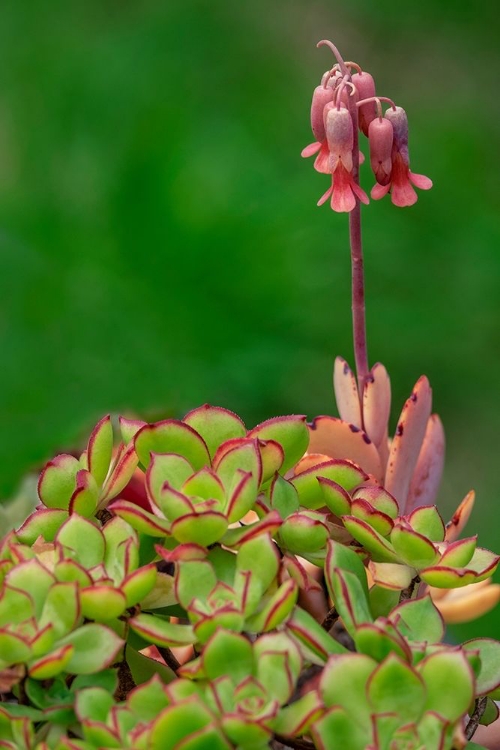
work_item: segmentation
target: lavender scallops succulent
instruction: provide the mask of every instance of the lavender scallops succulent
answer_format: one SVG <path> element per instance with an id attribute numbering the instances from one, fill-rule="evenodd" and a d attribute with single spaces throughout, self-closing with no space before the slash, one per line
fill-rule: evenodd
<path id="1" fill-rule="evenodd" d="M 349 213 L 353 281 L 354 371 L 339 357 L 334 366 L 334 387 L 339 417 L 319 416 L 309 424 L 303 415 L 276 416 L 250 429 L 230 410 L 206 404 L 179 418 L 149 424 L 138 419 L 104 417 L 95 427 L 82 454 L 60 454 L 46 464 L 37 483 L 37 505 L 25 520 L 6 533 L 0 543 L 0 748 L 27 750 L 100 750 L 105 747 L 144 750 L 196 750 L 285 748 L 363 750 L 447 750 L 481 747 L 471 741 L 479 723 L 488 726 L 497 720 L 500 695 L 500 642 L 485 637 L 454 646 L 445 642 L 445 622 L 481 614 L 499 601 L 498 585 L 490 582 L 500 558 L 477 544 L 477 536 L 460 538 L 475 500 L 470 492 L 447 524 L 435 505 L 444 459 L 444 430 L 432 409 L 430 384 L 421 376 L 403 407 L 393 438 L 389 440 L 390 380 L 384 365 L 368 366 L 359 206 L 369 200 L 359 184 L 359 133 L 367 136 L 376 184 L 371 194 L 376 200 L 389 192 L 396 207 L 415 203 L 414 186 L 429 190 L 431 181 L 409 170 L 407 115 L 389 99 L 376 95 L 374 77 L 342 58 L 332 43 L 325 42 L 337 59 L 314 92 L 310 119 L 315 140 L 302 154 L 316 154 L 315 170 L 330 175 L 331 185 L 319 203 L 329 200 L 334 211 Z M 391 106 L 383 115 L 382 100 Z"/>

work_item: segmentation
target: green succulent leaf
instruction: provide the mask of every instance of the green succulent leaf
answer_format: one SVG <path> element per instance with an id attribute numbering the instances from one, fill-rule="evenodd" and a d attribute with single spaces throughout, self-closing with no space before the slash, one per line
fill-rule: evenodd
<path id="1" fill-rule="evenodd" d="M 321 626 L 312 615 L 299 607 L 296 607 L 291 617 L 287 620 L 285 628 L 288 633 L 295 637 L 298 643 L 306 648 L 308 653 L 315 656 L 320 664 L 326 661 L 330 654 L 343 654 L 347 653 L 347 649 L 329 635 Z"/>
<path id="2" fill-rule="evenodd" d="M 209 680 L 214 680 L 220 677 L 227 675 L 237 684 L 246 677 L 252 674 L 254 667 L 252 645 L 244 636 L 219 629 L 212 637 L 206 645 L 202 657 L 204 672 Z"/>
<path id="3" fill-rule="evenodd" d="M 43 470 L 40 476 L 38 484 L 38 494 L 41 501 L 47 508 L 68 509 L 71 497 L 75 489 L 76 475 L 82 466 L 76 458 L 68 454 L 62 454 L 57 456 L 48 463 Z"/>
<path id="4" fill-rule="evenodd" d="M 465 656 L 461 651 L 448 649 L 431 654 L 418 664 L 417 670 L 424 681 L 427 693 L 425 709 L 436 712 L 445 719 L 451 722 L 457 721 L 467 710 L 474 696 L 474 679 L 471 668 Z M 449 686 L 453 686 L 452 691 Z"/>
<path id="5" fill-rule="evenodd" d="M 356 576 L 360 583 L 366 597 L 368 597 L 368 587 L 366 571 L 365 567 L 361 558 L 354 549 L 333 540 L 329 540 L 327 546 L 327 553 L 325 565 L 325 574 L 331 579 L 334 569 L 337 568 L 348 571 Z"/>
<path id="6" fill-rule="evenodd" d="M 358 626 L 363 623 L 368 623 L 372 622 L 372 618 L 366 594 L 362 585 L 356 575 L 348 570 L 342 570 L 337 567 L 328 572 L 326 576 L 326 580 L 329 592 L 349 634 L 354 637 Z"/>
<path id="7" fill-rule="evenodd" d="M 315 746 L 319 750 L 328 750 L 337 746 L 343 750 L 361 750 L 370 746 L 371 740 L 371 732 L 364 722 L 355 721 L 351 720 L 353 715 L 359 716 L 359 712 L 352 714 L 340 707 L 333 707 L 325 715 L 313 724 L 311 731 Z"/>
<path id="8" fill-rule="evenodd" d="M 407 520 L 412 529 L 433 542 L 442 542 L 445 537 L 445 526 L 443 521 L 436 506 L 422 506 L 415 509 L 409 516 Z"/>
<path id="9" fill-rule="evenodd" d="M 430 539 L 415 531 L 409 524 L 399 518 L 395 524 L 390 536 L 391 543 L 400 559 L 409 565 L 418 569 L 428 567 L 438 562 L 440 556 L 439 552 Z"/>
<path id="10" fill-rule="evenodd" d="M 190 645 L 196 642 L 196 638 L 192 626 L 174 623 L 165 620 L 153 615 L 142 613 L 130 619 L 129 623 L 132 630 L 142 636 L 146 641 L 161 646 L 174 647 L 179 646 Z"/>
<path id="11" fill-rule="evenodd" d="M 367 695 L 373 710 L 378 714 L 389 712 L 397 712 L 403 724 L 417 721 L 422 713 L 426 700 L 426 688 L 420 675 L 405 661 L 393 653 L 388 656 L 374 671 L 370 677 L 367 686 Z"/>
<path id="12" fill-rule="evenodd" d="M 135 434 L 134 442 L 136 452 L 143 466 L 148 467 L 152 453 L 176 453 L 184 457 L 193 467 L 195 471 L 210 465 L 210 456 L 205 442 L 195 429 L 181 421 L 171 419 L 144 426 Z"/>
<path id="13" fill-rule="evenodd" d="M 112 456 L 113 446 L 113 429 L 110 415 L 106 415 L 98 423 L 93 430 L 89 439 L 87 450 L 87 459 L 88 469 L 98 486 L 103 484 L 108 472 Z"/>
<path id="14" fill-rule="evenodd" d="M 74 650 L 66 668 L 68 672 L 75 674 L 90 674 L 108 668 L 115 660 L 123 644 L 123 640 L 109 627 L 95 623 L 89 623 L 75 630 L 58 641 L 60 646 L 71 644 Z"/>
<path id="15" fill-rule="evenodd" d="M 285 456 L 281 469 L 281 473 L 284 473 L 294 466 L 297 462 L 305 453 L 308 447 L 309 441 L 309 432 L 306 423 L 306 417 L 299 415 L 290 415 L 292 416 L 275 417 L 259 424 L 248 433 L 248 437 L 276 441 L 283 449 Z"/>
<path id="16" fill-rule="evenodd" d="M 467 651 L 479 651 L 480 663 L 480 668 L 479 672 L 476 676 L 476 696 L 484 695 L 494 690 L 500 686 L 500 642 L 489 638 L 477 638 L 465 642 L 461 647 Z"/>
<path id="17" fill-rule="evenodd" d="M 213 458 L 219 446 L 224 442 L 231 439 L 242 438 L 246 436 L 246 429 L 244 424 L 238 416 L 229 410 L 221 407 L 216 407 L 206 404 L 192 410 L 184 417 L 183 422 L 194 429 L 204 440 L 208 448 L 211 458 Z"/>
<path id="18" fill-rule="evenodd" d="M 105 542 L 104 537 L 100 529 L 87 519 L 80 516 L 75 513 L 69 517 L 61 527 L 54 540 L 61 545 L 72 550 L 77 561 L 83 566 L 88 569 L 98 565 L 103 562 L 105 549 Z"/>
<path id="19" fill-rule="evenodd" d="M 348 493 L 367 478 L 364 472 L 350 461 L 338 459 L 333 459 L 307 469 L 294 476 L 291 481 L 298 493 L 301 505 L 310 509 L 316 509 L 325 505 L 325 496 L 319 480 L 320 477 L 333 481 Z"/>
<path id="20" fill-rule="evenodd" d="M 371 558 L 376 562 L 400 563 L 400 560 L 391 544 L 366 522 L 353 516 L 344 516 L 342 519 L 345 527 L 356 540 L 361 543 L 370 554 Z"/>
<path id="21" fill-rule="evenodd" d="M 391 614 L 391 618 L 397 625 L 399 631 L 408 639 L 414 641 L 425 641 L 429 643 L 439 643 L 444 636 L 445 626 L 444 621 L 439 611 L 433 602 L 431 596 L 428 594 L 419 598 L 403 602 L 399 606 L 395 608 Z"/>

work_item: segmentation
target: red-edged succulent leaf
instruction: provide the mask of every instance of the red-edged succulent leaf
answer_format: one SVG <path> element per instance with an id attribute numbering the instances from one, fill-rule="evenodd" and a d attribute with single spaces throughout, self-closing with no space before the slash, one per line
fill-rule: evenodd
<path id="1" fill-rule="evenodd" d="M 432 600 L 431 596 L 428 594 L 422 597 L 400 603 L 391 613 L 391 620 L 397 624 L 397 628 L 406 639 L 413 641 L 425 641 L 429 643 L 438 643 L 442 640 L 445 630 L 444 620 Z"/>
<path id="2" fill-rule="evenodd" d="M 497 567 L 500 560 L 499 556 L 483 548 L 476 548 L 473 556 L 466 568 L 455 568 L 439 564 L 429 567 L 419 572 L 421 577 L 428 584 L 437 588 L 456 588 L 479 582 L 488 578 L 493 574 Z"/>
<path id="3" fill-rule="evenodd" d="M 316 552 L 324 547 L 329 537 L 329 531 L 322 514 L 312 511 L 300 511 L 290 515 L 285 519 L 280 528 L 280 538 L 285 548 L 297 554 L 303 554 L 311 552 Z"/>
<path id="4" fill-rule="evenodd" d="M 343 570 L 347 570 L 357 577 L 365 596 L 368 597 L 368 585 L 367 581 L 366 570 L 362 560 L 355 550 L 333 540 L 329 540 L 327 547 L 327 554 L 325 564 L 325 570 L 326 576 L 332 580 L 335 568 L 339 568 Z"/>
<path id="5" fill-rule="evenodd" d="M 257 481 L 252 473 L 243 471 L 239 469 L 236 472 L 233 482 L 234 486 L 226 509 L 226 513 L 229 524 L 234 523 L 244 517 L 248 511 L 252 508 L 255 503 L 257 497 L 258 487 Z"/>
<path id="6" fill-rule="evenodd" d="M 326 706 L 340 706 L 350 713 L 357 710 L 356 716 L 363 712 L 367 681 L 377 666 L 377 662 L 365 654 L 350 653 L 348 654 L 337 654 L 330 657 L 322 673 L 319 686 L 319 692 Z"/>
<path id="7" fill-rule="evenodd" d="M 53 572 L 58 582 L 77 582 L 81 587 L 93 584 L 92 583 L 92 578 L 85 568 L 74 560 L 67 558 L 63 558 L 56 563 Z"/>
<path id="8" fill-rule="evenodd" d="M 479 672 L 476 676 L 476 696 L 484 695 L 496 689 L 500 686 L 500 642 L 489 638 L 477 638 L 469 641 L 462 644 L 462 648 L 468 651 L 478 651 L 480 659 L 480 667 Z"/>
<path id="9" fill-rule="evenodd" d="M 140 532 L 149 536 L 158 537 L 164 537 L 170 534 L 171 525 L 169 521 L 162 519 L 131 502 L 123 500 L 116 500 L 108 509 L 125 520 L 135 529 Z"/>
<path id="10" fill-rule="evenodd" d="M 406 510 L 407 512 L 422 505 L 431 505 L 435 502 L 440 483 L 444 465 L 445 447 L 445 437 L 442 422 L 437 414 L 432 414 L 428 420 L 423 441 L 410 485 Z"/>
<path id="11" fill-rule="evenodd" d="M 9 665 L 27 661 L 32 656 L 32 650 L 27 640 L 19 635 L 10 632 L 4 628 L 0 628 L 0 664 Z"/>
<path id="12" fill-rule="evenodd" d="M 38 482 L 38 494 L 41 501 L 46 507 L 53 508 L 67 509 L 69 505 L 71 497 L 75 488 L 76 476 L 78 472 L 82 467 L 80 463 L 75 457 L 68 454 L 60 454 L 47 463 L 40 475 Z"/>
<path id="13" fill-rule="evenodd" d="M 358 626 L 363 623 L 372 622 L 372 618 L 367 598 L 362 586 L 357 576 L 349 571 L 338 568 L 334 568 L 326 571 L 326 580 L 329 592 L 342 619 L 346 629 L 352 637 L 354 637 Z"/>
<path id="14" fill-rule="evenodd" d="M 312 724 L 322 715 L 324 711 L 323 704 L 317 692 L 313 689 L 291 704 L 282 708 L 275 720 L 271 723 L 274 732 L 282 736 L 296 737 L 307 733 Z"/>
<path id="15" fill-rule="evenodd" d="M 118 451 L 114 462 L 110 472 L 105 482 L 101 495 L 100 505 L 102 506 L 122 492 L 129 483 L 133 476 L 138 464 L 139 459 L 135 451 L 135 446 L 132 444 L 127 447 L 122 446 Z"/>
<path id="16" fill-rule="evenodd" d="M 74 650 L 66 668 L 69 673 L 78 674 L 92 674 L 105 669 L 113 663 L 124 643 L 122 639 L 110 628 L 101 624 L 89 623 L 73 631 L 62 639 L 58 640 L 61 646 L 71 644 Z"/>
<path id="17" fill-rule="evenodd" d="M 314 747 L 320 750 L 329 750 L 334 747 L 338 747 L 344 750 L 361 750 L 361 748 L 372 748 L 372 733 L 370 728 L 358 722 L 353 722 L 353 711 L 347 711 L 340 707 L 336 706 L 329 710 L 312 725 L 311 732 L 314 742 Z"/>
<path id="18" fill-rule="evenodd" d="M 390 534 L 394 525 L 393 521 L 390 516 L 376 509 L 367 501 L 363 499 L 353 499 L 351 506 L 351 514 L 356 517 L 364 520 L 378 532 L 383 536 L 386 537 Z"/>
<path id="19" fill-rule="evenodd" d="M 394 520 L 399 514 L 399 508 L 395 499 L 385 488 L 373 485 L 363 485 L 353 492 L 352 498 L 367 501 L 375 509 L 387 515 Z"/>
<path id="20" fill-rule="evenodd" d="M 124 611 L 127 605 L 126 598 L 123 592 L 119 589 L 109 586 L 96 584 L 81 590 L 80 595 L 81 608 L 83 616 L 88 619 L 100 622 L 107 621 L 120 616 Z"/>
<path id="21" fill-rule="evenodd" d="M 408 722 L 417 722 L 421 715 L 426 701 L 426 687 L 422 678 L 408 663 L 394 653 L 389 655 L 374 671 L 367 682 L 367 696 L 376 714 L 395 711 L 398 713 L 402 725 Z"/>
<path id="22" fill-rule="evenodd" d="M 31 662 L 28 671 L 31 678 L 42 680 L 51 679 L 65 670 L 73 654 L 74 649 L 71 643 L 56 649 L 50 653 L 36 660 Z"/>
<path id="23" fill-rule="evenodd" d="M 442 542 L 445 537 L 445 527 L 442 519 L 436 506 L 421 506 L 414 510 L 406 519 L 413 530 L 425 536 L 433 542 Z"/>
<path id="24" fill-rule="evenodd" d="M 215 498 L 223 505 L 225 502 L 225 492 L 223 483 L 216 473 L 209 467 L 206 467 L 188 477 L 181 486 L 182 492 L 191 497 L 198 497 L 206 499 Z"/>
<path id="25" fill-rule="evenodd" d="M 216 407 L 206 404 L 192 410 L 184 417 L 183 422 L 195 429 L 205 442 L 212 458 L 220 444 L 231 439 L 245 437 L 246 433 L 245 425 L 239 417 L 231 411 L 221 407 Z"/>
<path id="26" fill-rule="evenodd" d="M 30 596 L 34 604 L 35 618 L 40 617 L 48 593 L 51 587 L 55 582 L 55 578 L 40 561 L 35 558 L 20 563 L 10 570 L 5 579 L 5 583 L 14 588 L 22 590 Z"/>
<path id="27" fill-rule="evenodd" d="M 299 589 L 298 584 L 292 579 L 288 579 L 278 589 L 260 611 L 251 617 L 247 618 L 246 625 L 250 631 L 258 633 L 269 632 L 285 622 L 293 609 L 297 601 Z"/>
<path id="28" fill-rule="evenodd" d="M 408 566 L 395 563 L 374 562 L 370 560 L 368 567 L 373 580 L 374 584 L 397 591 L 403 590 L 409 586 L 413 577 L 417 573 L 414 569 Z"/>
<path id="29" fill-rule="evenodd" d="M 119 419 L 119 425 L 123 443 L 127 446 L 129 445 L 139 430 L 147 424 L 143 420 L 135 419 L 130 419 L 120 416 Z"/>
<path id="30" fill-rule="evenodd" d="M 168 482 L 164 482 L 160 490 L 153 499 L 155 503 L 153 509 L 159 508 L 159 516 L 165 516 L 170 522 L 195 512 L 195 504 L 185 494 L 174 489 Z"/>
<path id="31" fill-rule="evenodd" d="M 23 544 L 32 545 L 40 536 L 48 542 L 53 541 L 57 532 L 62 524 L 68 517 L 68 512 L 64 510 L 40 507 L 36 511 L 32 513 L 15 533 L 18 540 Z"/>
<path id="32" fill-rule="evenodd" d="M 436 564 L 440 557 L 438 549 L 427 537 L 417 532 L 406 522 L 402 519 L 397 519 L 391 533 L 390 540 L 399 558 L 407 564 L 418 569 L 424 568 Z"/>
<path id="33" fill-rule="evenodd" d="M 372 368 L 365 383 L 363 394 L 363 419 L 364 429 L 374 444 L 378 447 L 382 442 L 386 436 L 391 404 L 391 389 L 390 380 L 386 368 L 380 363 L 376 363 Z"/>
<path id="34" fill-rule="evenodd" d="M 205 560 L 207 556 L 207 551 L 205 547 L 192 543 L 186 543 L 188 544 L 179 545 L 170 550 L 155 544 L 155 550 L 165 561 L 170 562 L 201 560 Z"/>
<path id="35" fill-rule="evenodd" d="M 289 576 L 297 582 L 301 590 L 308 592 L 314 592 L 321 593 L 323 590 L 321 585 L 306 569 L 295 555 L 285 553 L 282 559 L 282 565 L 286 570 Z"/>
<path id="36" fill-rule="evenodd" d="M 328 455 L 335 459 L 347 459 L 360 466 L 367 474 L 371 474 L 380 482 L 383 478 L 383 470 L 379 454 L 375 445 L 364 431 L 355 425 L 348 423 L 336 418 L 327 416 L 320 416 L 315 418 L 309 427 L 310 431 L 309 451 L 315 453 L 319 453 Z"/>
<path id="37" fill-rule="evenodd" d="M 52 625 L 53 631 L 56 638 L 63 637 L 74 628 L 78 621 L 81 613 L 78 587 L 77 582 L 59 582 L 52 585 L 46 596 L 43 607 L 42 613 L 38 621 L 38 626 L 41 630 L 47 625 Z"/>
<path id="38" fill-rule="evenodd" d="M 91 568 L 99 564 L 103 561 L 105 549 L 105 542 L 104 537 L 100 529 L 87 519 L 74 513 L 68 519 L 61 527 L 56 536 L 55 541 L 64 547 L 67 547 L 74 551 L 77 561 L 87 568 Z"/>
<path id="39" fill-rule="evenodd" d="M 183 544 L 188 543 L 194 543 L 207 547 L 221 539 L 224 535 L 227 529 L 228 523 L 225 515 L 216 511 L 209 510 L 205 512 L 196 512 L 190 513 L 176 519 L 171 526 L 171 533 L 177 540 Z"/>
<path id="40" fill-rule="evenodd" d="M 239 470 L 252 474 L 259 486 L 262 480 L 262 464 L 258 441 L 255 439 L 242 440 L 234 441 L 236 444 L 223 453 L 226 445 L 221 446 L 221 449 L 214 458 L 213 464 L 217 474 L 228 492 L 232 487 L 235 473 Z"/>
<path id="41" fill-rule="evenodd" d="M 274 535 L 280 528 L 282 521 L 278 512 L 273 510 L 261 520 L 238 528 L 228 529 L 224 535 L 219 541 L 226 547 L 238 548 L 245 543 L 261 535 Z"/>
<path id="42" fill-rule="evenodd" d="M 248 437 L 257 438 L 261 440 L 270 440 L 275 441 L 282 447 L 285 457 L 281 469 L 281 473 L 285 472 L 295 465 L 308 449 L 309 435 L 306 423 L 306 417 L 302 415 L 289 415 L 272 418 L 261 423 L 248 432 Z"/>
<path id="43" fill-rule="evenodd" d="M 326 462 L 312 467 L 294 476 L 290 481 L 297 491 L 301 505 L 310 509 L 316 509 L 325 505 L 325 501 L 322 488 L 318 480 L 320 476 L 335 482 L 348 492 L 367 479 L 367 475 L 357 466 L 349 461 L 341 459 L 332 459 Z"/>
<path id="44" fill-rule="evenodd" d="M 131 628 L 149 642 L 160 646 L 173 647 L 190 645 L 196 642 L 196 638 L 192 626 L 188 625 L 173 623 L 149 614 L 142 613 L 130 619 L 129 623 Z"/>
<path id="45" fill-rule="evenodd" d="M 295 637 L 300 646 L 305 646 L 307 653 L 307 659 L 311 653 L 317 659 L 316 663 L 324 663 L 330 654 L 343 654 L 347 653 L 347 649 L 329 635 L 316 620 L 313 616 L 299 607 L 296 607 L 291 616 L 287 621 L 285 627 L 286 632 Z"/>
<path id="46" fill-rule="evenodd" d="M 476 549 L 477 535 L 466 539 L 454 541 L 446 546 L 439 563 L 441 565 L 453 567 L 466 567 L 471 560 Z"/>
<path id="47" fill-rule="evenodd" d="M 242 635 L 221 630 L 218 630 L 212 637 L 206 646 L 202 656 L 204 673 L 208 679 L 213 680 L 226 675 L 230 677 L 236 685 L 241 681 L 253 673 L 254 665 L 254 659 L 251 643 Z"/>
<path id="48" fill-rule="evenodd" d="M 391 544 L 366 522 L 353 516 L 344 516 L 342 520 L 346 528 L 355 539 L 362 544 L 365 549 L 369 552 L 372 559 L 376 562 L 386 562 L 399 563 L 400 561 Z"/>
<path id="49" fill-rule="evenodd" d="M 466 713 L 474 697 L 474 675 L 465 655 L 462 651 L 449 649 L 432 654 L 421 661 L 418 665 L 417 669 L 425 684 L 427 693 L 425 709 L 435 711 L 446 720 L 453 722 L 457 720 Z M 450 691 L 450 686 L 454 687 Z"/>
<path id="50" fill-rule="evenodd" d="M 146 473 L 146 485 L 149 497 L 154 502 L 158 504 L 158 498 L 161 494 L 162 489 L 166 481 L 173 488 L 178 491 L 182 488 L 184 484 L 193 474 L 193 469 L 190 463 L 182 456 L 177 454 L 171 453 L 160 454 L 156 453 L 151 453 L 151 460 Z"/>
<path id="51" fill-rule="evenodd" d="M 266 483 L 270 479 L 278 472 L 280 471 L 285 459 L 285 453 L 283 447 L 275 440 L 265 440 L 259 439 L 258 444 L 261 457 L 262 469 L 262 483 Z"/>
<path id="52" fill-rule="evenodd" d="M 76 513 L 81 516 L 88 517 L 92 516 L 96 510 L 99 496 L 99 489 L 96 480 L 90 472 L 84 469 L 80 469 L 76 475 L 76 488 L 72 494 L 69 505 L 69 510 L 70 514 Z"/>
<path id="53" fill-rule="evenodd" d="M 336 404 L 341 418 L 345 422 L 353 424 L 358 427 L 361 427 L 360 399 L 355 377 L 347 362 L 341 357 L 336 357 L 334 365 L 334 369 L 333 380 Z"/>
<path id="54" fill-rule="evenodd" d="M 33 618 L 35 613 L 34 602 L 31 596 L 27 593 L 16 588 L 13 588 L 7 584 L 3 583 L 0 589 L 0 627 L 8 625 L 16 625 Z"/>
<path id="55" fill-rule="evenodd" d="M 324 503 L 333 514 L 340 516 L 351 513 L 351 498 L 344 488 L 332 480 L 322 476 L 318 476 L 317 480 L 322 490 Z"/>
<path id="56" fill-rule="evenodd" d="M 474 505 L 475 499 L 475 495 L 474 491 L 470 491 L 461 503 L 446 526 L 446 541 L 454 541 L 459 537 L 468 521 Z"/>
<path id="57" fill-rule="evenodd" d="M 157 579 L 157 569 L 155 564 L 151 563 L 138 569 L 131 573 L 123 580 L 120 588 L 126 598 L 126 607 L 130 607 L 141 601 L 154 589 Z"/>
<path id="58" fill-rule="evenodd" d="M 182 741 L 206 728 L 211 724 L 213 717 L 198 698 L 194 695 L 188 699 L 164 709 L 157 717 L 150 726 L 149 739 L 147 747 L 151 750 L 175 750 L 184 746 Z M 213 744 L 218 750 L 225 745 Z M 201 746 L 209 747 L 208 743 L 204 745 L 203 738 Z"/>
<path id="59" fill-rule="evenodd" d="M 289 515 L 299 510 L 300 505 L 298 495 L 293 485 L 287 480 L 278 474 L 276 474 L 270 486 L 269 494 L 272 508 L 278 511 L 283 520 Z"/>
<path id="60" fill-rule="evenodd" d="M 194 561 L 183 560 L 177 568 L 175 576 L 175 594 L 178 601 L 184 609 L 188 609 L 194 599 L 201 599 L 206 600 L 217 584 L 217 577 L 212 565 L 206 560 L 192 560 Z"/>
<path id="61" fill-rule="evenodd" d="M 178 420 L 169 419 L 150 425 L 146 425 L 139 430 L 135 436 L 134 441 L 136 452 L 142 464 L 147 467 L 152 453 L 178 453 L 186 458 L 196 471 L 210 464 L 210 456 L 206 445 L 202 437 L 192 427 Z"/>
<path id="62" fill-rule="evenodd" d="M 391 445 L 385 479 L 385 487 L 396 499 L 399 503 L 403 513 L 405 512 L 410 485 L 420 452 L 431 410 L 432 400 L 432 392 L 426 376 L 421 376 L 417 382 L 411 395 L 406 401 L 400 416 L 395 436 Z"/>
<path id="63" fill-rule="evenodd" d="M 378 662 L 382 661 L 391 654 L 395 654 L 407 662 L 411 662 L 412 654 L 410 647 L 403 637 L 393 628 L 388 627 L 384 628 L 381 624 L 377 623 L 364 623 L 358 626 L 354 637 L 357 652 L 362 653 L 369 656 Z"/>
<path id="64" fill-rule="evenodd" d="M 87 450 L 87 461 L 88 469 L 98 486 L 102 485 L 107 475 L 112 457 L 113 447 L 113 429 L 111 421 L 111 416 L 108 414 L 100 420 L 94 428 L 89 438 Z"/>

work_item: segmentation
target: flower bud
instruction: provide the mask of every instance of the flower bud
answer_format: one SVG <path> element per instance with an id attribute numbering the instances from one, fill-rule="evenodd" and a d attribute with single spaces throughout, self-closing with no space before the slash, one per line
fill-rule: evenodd
<path id="1" fill-rule="evenodd" d="M 330 167 L 333 172 L 339 159 L 341 159 L 345 168 L 350 172 L 353 167 L 352 162 L 353 140 L 353 125 L 351 116 L 347 109 L 343 108 L 333 108 L 326 111 L 325 124 L 326 135 L 330 152 Z"/>
<path id="2" fill-rule="evenodd" d="M 361 73 L 355 73 L 352 77 L 352 82 L 356 87 L 360 100 L 376 96 L 374 79 L 369 73 L 363 72 Z M 359 126 L 364 135 L 368 136 L 368 129 L 369 125 L 375 118 L 377 114 L 375 102 L 369 102 L 358 107 L 359 113 Z"/>
<path id="3" fill-rule="evenodd" d="M 387 118 L 376 118 L 369 123 L 368 132 L 370 151 L 370 163 L 376 179 L 379 184 L 384 185 L 388 184 L 390 180 L 392 168 L 392 164 L 393 128 L 392 124 Z"/>
<path id="4" fill-rule="evenodd" d="M 323 86 L 319 86 L 314 89 L 311 108 L 311 125 L 312 131 L 317 141 L 323 141 L 325 138 L 325 132 L 323 114 L 324 109 L 327 104 L 333 100 L 333 93 L 330 87 L 324 88 Z"/>
<path id="5" fill-rule="evenodd" d="M 385 114 L 385 118 L 390 121 L 393 127 L 394 139 L 394 146 L 401 154 L 406 164 L 409 164 L 408 147 L 408 121 L 406 113 L 404 109 L 398 106 L 397 107 L 388 109 Z"/>

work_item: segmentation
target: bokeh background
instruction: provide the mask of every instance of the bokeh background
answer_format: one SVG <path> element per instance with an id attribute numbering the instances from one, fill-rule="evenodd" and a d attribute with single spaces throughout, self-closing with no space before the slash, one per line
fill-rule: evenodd
<path id="1" fill-rule="evenodd" d="M 329 51 L 314 48 L 319 38 L 333 38 L 348 59 L 356 60 L 376 77 L 379 93 L 394 97 L 409 113 L 412 168 L 431 176 L 436 186 L 412 208 L 397 209 L 386 199 L 363 210 L 370 362 L 382 361 L 391 372 L 394 397 L 393 420 L 422 371 L 433 382 L 435 405 L 447 429 L 448 453 L 440 504 L 446 518 L 472 486 L 478 491 L 477 504 L 469 531 L 479 531 L 482 545 L 500 549 L 498 529 L 500 422 L 500 333 L 498 11 L 495 1 L 478 4 L 431 0 L 395 5 L 393 1 L 223 0 L 1 0 L 0 23 L 0 497 L 11 497 L 26 471 L 37 469 L 56 452 L 78 445 L 104 412 L 138 413 L 149 419 L 176 416 L 205 401 L 238 411 L 249 426 L 279 413 L 335 413 L 331 384 L 332 359 L 339 353 L 352 361 L 347 219 L 315 204 L 329 182 L 300 157 L 301 148 L 312 140 L 308 125 L 311 91 L 332 61 Z M 499 611 L 454 631 L 456 636 L 499 635 Z M 365 166 L 362 183 L 368 190 L 373 180 Z"/>

